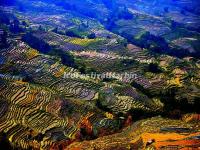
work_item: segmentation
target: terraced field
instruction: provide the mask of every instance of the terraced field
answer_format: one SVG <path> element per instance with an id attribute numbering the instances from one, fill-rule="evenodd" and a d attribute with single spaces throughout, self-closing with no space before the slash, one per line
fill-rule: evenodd
<path id="1" fill-rule="evenodd" d="M 200 103 L 200 47 L 199 13 L 200 3 L 194 0 L 181 0 L 177 1 L 171 0 L 135 0 L 133 4 L 132 0 L 116 0 L 112 1 L 100 0 L 78 0 L 74 1 L 30 0 L 0 1 L 0 149 L 33 150 L 132 150 L 167 150 L 198 150 L 200 146 L 200 113 L 199 109 Z"/>

